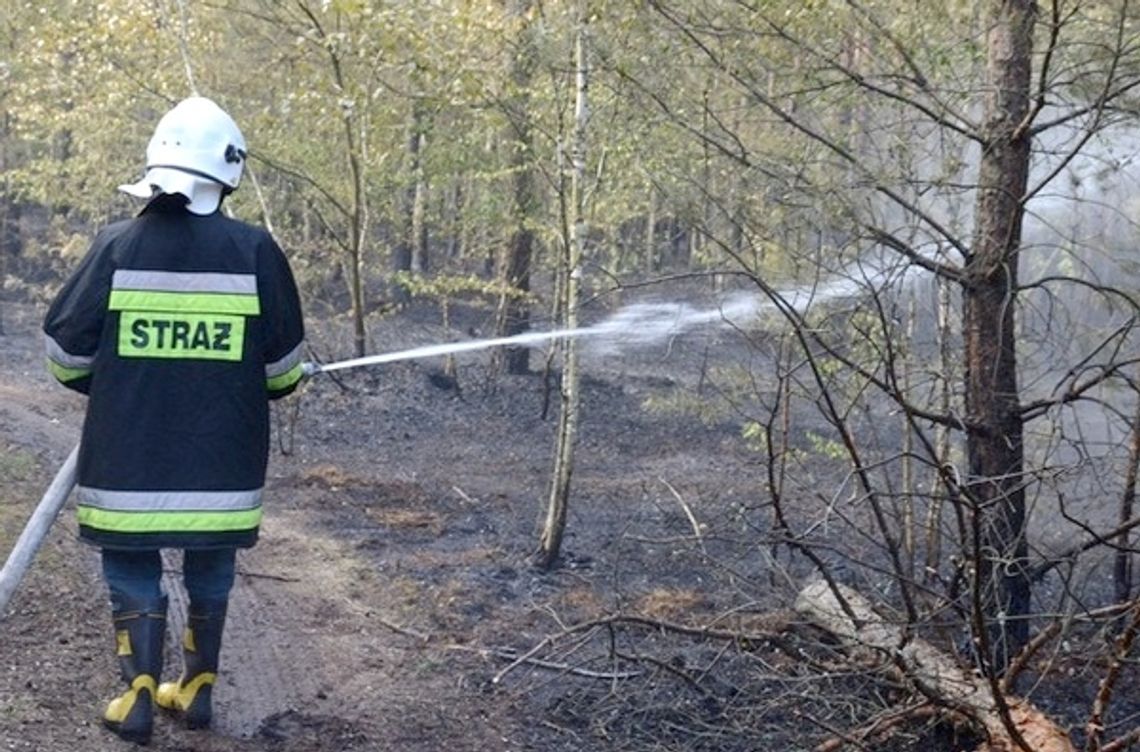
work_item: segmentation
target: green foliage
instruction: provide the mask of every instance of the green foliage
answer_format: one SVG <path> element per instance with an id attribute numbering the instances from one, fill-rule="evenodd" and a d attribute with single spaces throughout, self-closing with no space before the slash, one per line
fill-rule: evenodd
<path id="1" fill-rule="evenodd" d="M 19 195 L 46 205 L 67 207 L 98 216 L 114 201 L 114 185 L 137 178 L 143 167 L 143 147 L 156 114 L 187 91 L 177 76 L 181 68 L 161 5 L 130 0 L 115 0 L 98 4 L 48 3 L 23 6 L 22 14 L 26 25 L 17 40 L 8 110 L 12 116 L 12 135 L 20 140 L 31 158 L 12 172 L 13 186 Z"/>
<path id="2" fill-rule="evenodd" d="M 807 434 L 807 439 L 812 450 L 819 455 L 828 459 L 835 461 L 842 461 L 847 458 L 847 451 L 844 445 L 839 441 L 825 437 L 810 430 Z"/>
<path id="3" fill-rule="evenodd" d="M 732 414 L 731 405 L 721 399 L 713 398 L 687 390 L 678 389 L 665 394 L 656 394 L 645 399 L 642 403 L 642 408 L 649 414 L 682 416 L 696 419 L 705 425 L 711 426 L 731 418 Z"/>
<path id="4" fill-rule="evenodd" d="M 193 88 L 220 101 L 241 124 L 252 149 L 252 179 L 226 203 L 242 219 L 271 221 L 284 246 L 306 259 L 313 272 L 342 262 L 359 231 L 366 276 L 388 280 L 390 251 L 407 235 L 408 194 L 419 169 L 427 194 L 424 220 L 434 260 L 430 280 L 398 280 L 425 295 L 497 295 L 485 262 L 499 254 L 514 223 L 513 183 L 524 168 L 537 176 L 538 207 L 528 221 L 538 240 L 533 272 L 548 275 L 561 241 L 573 87 L 574 3 L 533 3 L 526 18 L 500 0 L 382 3 L 369 0 L 224 0 L 218 3 L 123 0 L 83 3 L 7 1 L 0 33 L 0 106 L 10 122 L 2 140 L 7 194 L 56 209 L 82 231 L 138 207 L 113 189 L 139 176 L 147 139 L 158 115 Z M 589 4 L 592 78 L 586 209 L 590 232 L 586 262 L 593 286 L 665 269 L 742 271 L 772 283 L 825 277 L 868 248 L 867 224 L 897 228 L 913 222 L 882 214 L 886 190 L 937 216 L 951 236 L 969 236 L 968 178 L 974 144 L 944 124 L 969 122 L 981 86 L 983 22 L 976 3 L 849 3 L 791 0 L 746 3 L 704 0 L 647 4 L 596 0 Z M 1093 96 L 1109 67 L 1111 44 L 1079 44 L 1084 39 L 1136 38 L 1136 10 L 1119 22 L 1120 0 L 1074 7 L 1049 80 L 1063 103 Z M 518 163 L 520 141 L 508 137 L 518 103 L 524 101 L 534 143 L 525 163 Z M 533 53 L 534 74 L 524 84 L 511 75 L 511 62 Z M 425 136 L 416 164 L 407 148 L 413 129 Z M 531 52 L 519 45 L 524 22 L 533 35 Z M 1048 43 L 1049 23 L 1039 22 L 1040 44 Z M 1124 56 L 1116 68 L 1127 72 L 1137 58 Z M 917 243 L 944 242 L 931 233 Z"/>
<path id="5" fill-rule="evenodd" d="M 765 425 L 757 421 L 748 420 L 744 422 L 741 427 L 741 437 L 747 447 L 758 454 L 766 455 L 770 449 L 769 433 Z"/>
<path id="6" fill-rule="evenodd" d="M 497 280 L 488 280 L 475 275 L 446 275 L 426 276 L 405 272 L 397 272 L 392 275 L 393 282 L 408 290 L 413 296 L 444 300 L 463 299 L 492 304 L 502 296 L 518 299 L 534 299 L 529 293 L 506 285 Z"/>

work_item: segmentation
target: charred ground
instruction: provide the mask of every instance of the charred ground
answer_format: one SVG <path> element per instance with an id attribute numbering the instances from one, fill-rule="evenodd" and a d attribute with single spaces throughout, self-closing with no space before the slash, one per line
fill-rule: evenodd
<path id="1" fill-rule="evenodd" d="M 546 499 L 554 426 L 549 379 L 540 375 L 491 377 L 485 357 L 463 358 L 456 384 L 439 377 L 439 362 L 408 362 L 317 377 L 274 412 L 275 441 L 262 542 L 242 556 L 227 632 L 215 730 L 193 734 L 161 721 L 155 749 L 248 752 L 363 750 L 803 750 L 854 724 L 892 692 L 889 681 L 838 661 L 829 644 L 787 627 L 795 618 L 783 609 L 798 583 L 775 576 L 807 562 L 769 566 L 781 551 L 768 546 L 762 464 L 740 439 L 741 416 L 729 410 L 695 416 L 651 407 L 702 398 L 711 351 L 743 359 L 757 357 L 749 342 L 715 342 L 698 332 L 659 348 L 622 355 L 587 355 L 572 507 L 561 567 L 544 573 L 531 565 Z M 77 542 L 70 509 L 60 519 L 0 627 L 0 749 L 52 752 L 125 748 L 98 725 L 102 705 L 118 688 L 107 608 L 95 553 Z M 53 384 L 43 369 L 36 305 L 8 306 L 0 342 L 0 478 L 0 551 L 6 552 L 79 434 L 84 400 Z M 386 351 L 456 338 L 425 310 L 374 322 L 375 349 Z M 970 748 L 952 729 L 918 724 L 900 732 L 878 749 Z M 317 356 L 346 352 L 342 325 L 315 321 L 310 334 Z M 168 583 L 178 611 L 178 557 L 170 557 Z M 178 670 L 171 635 L 167 673 Z"/>

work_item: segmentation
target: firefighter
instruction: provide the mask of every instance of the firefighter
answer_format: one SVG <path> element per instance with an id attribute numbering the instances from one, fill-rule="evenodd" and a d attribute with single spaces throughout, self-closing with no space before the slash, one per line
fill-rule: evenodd
<path id="1" fill-rule="evenodd" d="M 152 736 L 154 703 L 179 715 L 190 728 L 208 726 L 229 595 L 234 579 L 236 549 L 253 547 L 258 537 L 269 444 L 269 401 L 288 395 L 302 379 L 303 318 L 294 279 L 283 252 L 268 232 L 225 216 L 219 209 L 226 195 L 238 187 L 247 156 L 245 140 L 232 118 L 210 99 L 191 96 L 162 116 L 148 145 L 144 178 L 119 189 L 147 202 L 138 215 L 104 228 L 48 310 L 44 325 L 49 370 L 64 385 L 89 396 L 78 458 L 76 495 L 80 538 L 101 548 L 102 571 L 109 591 L 118 660 L 127 689 L 106 707 L 103 723 L 123 739 L 145 744 Z M 183 578 L 189 602 L 183 640 L 183 670 L 179 680 L 160 684 L 168 599 L 162 590 L 160 548 L 183 550 Z"/>

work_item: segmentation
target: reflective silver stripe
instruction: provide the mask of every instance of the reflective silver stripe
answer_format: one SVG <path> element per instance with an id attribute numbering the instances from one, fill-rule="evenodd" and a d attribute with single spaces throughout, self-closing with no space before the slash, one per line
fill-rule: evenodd
<path id="1" fill-rule="evenodd" d="M 269 379 L 282 375 L 298 365 L 301 362 L 303 343 L 301 343 L 286 355 L 280 359 L 265 366 L 266 377 Z"/>
<path id="2" fill-rule="evenodd" d="M 113 273 L 112 288 L 119 290 L 138 290 L 168 292 L 192 292 L 242 294 L 256 295 L 257 291 L 256 275 L 250 274 L 234 274 L 207 272 L 172 272 L 119 269 Z"/>
<path id="3" fill-rule="evenodd" d="M 92 366 L 94 359 L 94 355 L 79 355 L 73 354 L 67 351 L 55 340 L 49 335 L 45 335 L 45 349 L 48 358 L 55 363 L 66 368 L 84 369 Z"/>
<path id="4" fill-rule="evenodd" d="M 151 511 L 158 512 L 181 511 L 243 511 L 257 508 L 261 505 L 262 489 L 235 491 L 120 491 L 77 486 L 77 504 L 113 511 Z"/>

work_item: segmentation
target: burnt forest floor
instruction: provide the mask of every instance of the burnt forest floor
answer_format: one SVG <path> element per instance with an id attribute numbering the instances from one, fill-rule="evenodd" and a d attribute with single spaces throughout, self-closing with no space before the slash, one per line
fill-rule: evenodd
<path id="1" fill-rule="evenodd" d="M 161 718 L 151 748 L 211 752 L 386 750 L 804 750 L 859 721 L 860 706 L 825 700 L 880 693 L 880 684 L 856 671 L 808 672 L 797 665 L 787 606 L 796 584 L 768 575 L 757 547 L 739 544 L 763 533 L 763 467 L 740 439 L 740 419 L 729 412 L 696 417 L 651 406 L 702 399 L 710 342 L 696 336 L 628 355 L 586 354 L 572 503 L 560 567 L 542 572 L 532 565 L 548 494 L 557 397 L 541 374 L 490 377 L 486 355 L 460 356 L 457 382 L 444 377 L 439 361 L 411 361 L 317 376 L 274 410 L 274 441 L 261 543 L 241 555 L 225 642 L 214 729 L 190 733 Z M 125 750 L 97 721 L 104 702 L 119 690 L 107 604 L 95 552 L 79 543 L 69 503 L 0 624 L 0 751 Z M 5 303 L 0 352 L 0 552 L 7 552 L 79 434 L 85 399 L 54 384 L 43 368 L 38 306 Z M 372 322 L 377 352 L 456 338 L 426 310 Z M 879 749 L 970 747 L 947 730 L 918 724 Z M 311 323 L 310 342 L 319 357 L 348 357 L 344 322 Z M 177 584 L 178 558 L 170 556 L 167 586 L 173 599 L 167 673 L 177 673 L 175 648 L 184 599 Z M 698 630 L 709 627 L 742 636 L 732 640 Z"/>

